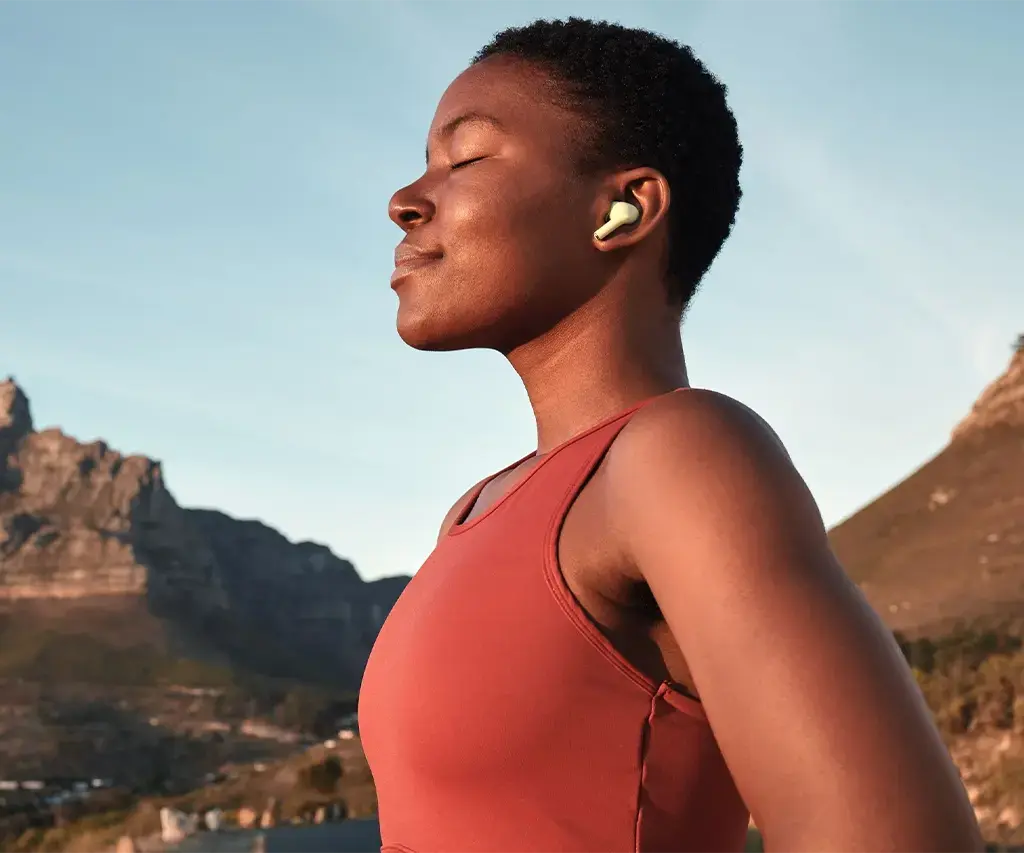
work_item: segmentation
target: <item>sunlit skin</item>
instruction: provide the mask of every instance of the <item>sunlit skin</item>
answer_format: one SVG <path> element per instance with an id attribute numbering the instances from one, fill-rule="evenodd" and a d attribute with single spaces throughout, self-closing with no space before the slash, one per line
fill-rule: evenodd
<path id="1" fill-rule="evenodd" d="M 894 641 L 832 555 L 818 508 L 779 440 L 756 414 L 723 394 L 692 389 L 658 398 L 632 417 L 568 513 L 558 547 L 560 567 L 572 592 L 625 657 L 656 680 L 672 679 L 701 699 L 727 764 L 771 851 L 979 851 L 984 848 L 964 788 Z M 442 533 L 461 515 L 479 516 L 553 447 L 630 405 L 689 385 L 680 333 L 680 306 L 671 303 L 666 278 L 669 209 L 681 203 L 662 174 L 641 164 L 584 175 L 577 168 L 582 118 L 557 105 L 557 82 L 522 60 L 493 56 L 462 73 L 444 93 L 429 130 L 426 171 L 392 197 L 389 216 L 404 231 L 391 284 L 398 297 L 397 331 L 406 343 L 421 350 L 493 349 L 505 355 L 524 383 L 537 423 L 537 456 L 488 484 L 472 508 L 460 497 L 442 524 Z M 593 236 L 615 200 L 630 200 L 643 211 L 639 220 L 600 242 Z"/>

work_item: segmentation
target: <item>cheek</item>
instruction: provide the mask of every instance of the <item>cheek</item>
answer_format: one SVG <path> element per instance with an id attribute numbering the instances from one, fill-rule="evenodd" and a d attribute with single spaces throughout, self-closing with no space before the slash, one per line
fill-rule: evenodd
<path id="1" fill-rule="evenodd" d="M 558 191 L 532 191 L 523 188 L 530 180 L 525 175 L 517 181 L 492 181 L 454 186 L 440 199 L 434 224 L 446 256 L 428 275 L 427 269 L 399 292 L 398 329 L 406 343 L 423 348 L 500 347 L 509 340 L 530 336 L 538 323 L 544 326 L 570 308 L 573 273 L 582 271 L 590 241 L 584 219 L 576 229 L 577 212 Z"/>
<path id="2" fill-rule="evenodd" d="M 460 278 L 483 290 L 499 289 L 504 294 L 524 294 L 543 284 L 552 272 L 564 267 L 566 260 L 580 248 L 575 245 L 574 210 L 559 193 L 560 188 L 548 187 L 531 175 L 520 175 L 465 188 L 465 192 L 453 192 L 441 210 L 441 228 L 447 254 Z"/>

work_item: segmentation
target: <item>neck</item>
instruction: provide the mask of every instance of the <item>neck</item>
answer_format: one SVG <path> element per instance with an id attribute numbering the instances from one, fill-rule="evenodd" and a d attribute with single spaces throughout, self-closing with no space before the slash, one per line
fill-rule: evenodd
<path id="1" fill-rule="evenodd" d="M 606 290 L 540 337 L 509 352 L 507 358 L 522 380 L 533 408 L 537 429 L 537 455 L 544 453 L 608 417 L 646 399 L 689 385 L 678 320 L 669 311 L 632 309 Z"/>

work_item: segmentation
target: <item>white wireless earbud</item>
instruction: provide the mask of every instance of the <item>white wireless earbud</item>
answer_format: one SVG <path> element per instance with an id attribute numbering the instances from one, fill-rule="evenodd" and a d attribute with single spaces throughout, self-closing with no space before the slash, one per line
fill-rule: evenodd
<path id="1" fill-rule="evenodd" d="M 603 240 L 623 224 L 632 224 L 640 218 L 640 211 L 635 205 L 622 201 L 615 201 L 610 208 L 608 221 L 595 232 L 594 237 L 599 240 Z"/>

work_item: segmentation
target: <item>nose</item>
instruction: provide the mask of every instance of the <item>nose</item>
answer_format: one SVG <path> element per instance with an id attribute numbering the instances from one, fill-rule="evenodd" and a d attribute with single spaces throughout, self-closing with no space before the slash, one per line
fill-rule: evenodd
<path id="1" fill-rule="evenodd" d="M 424 197 L 418 190 L 417 184 L 414 183 L 397 191 L 392 197 L 389 203 L 389 216 L 392 221 L 407 233 L 431 220 L 435 213 L 434 204 Z"/>

